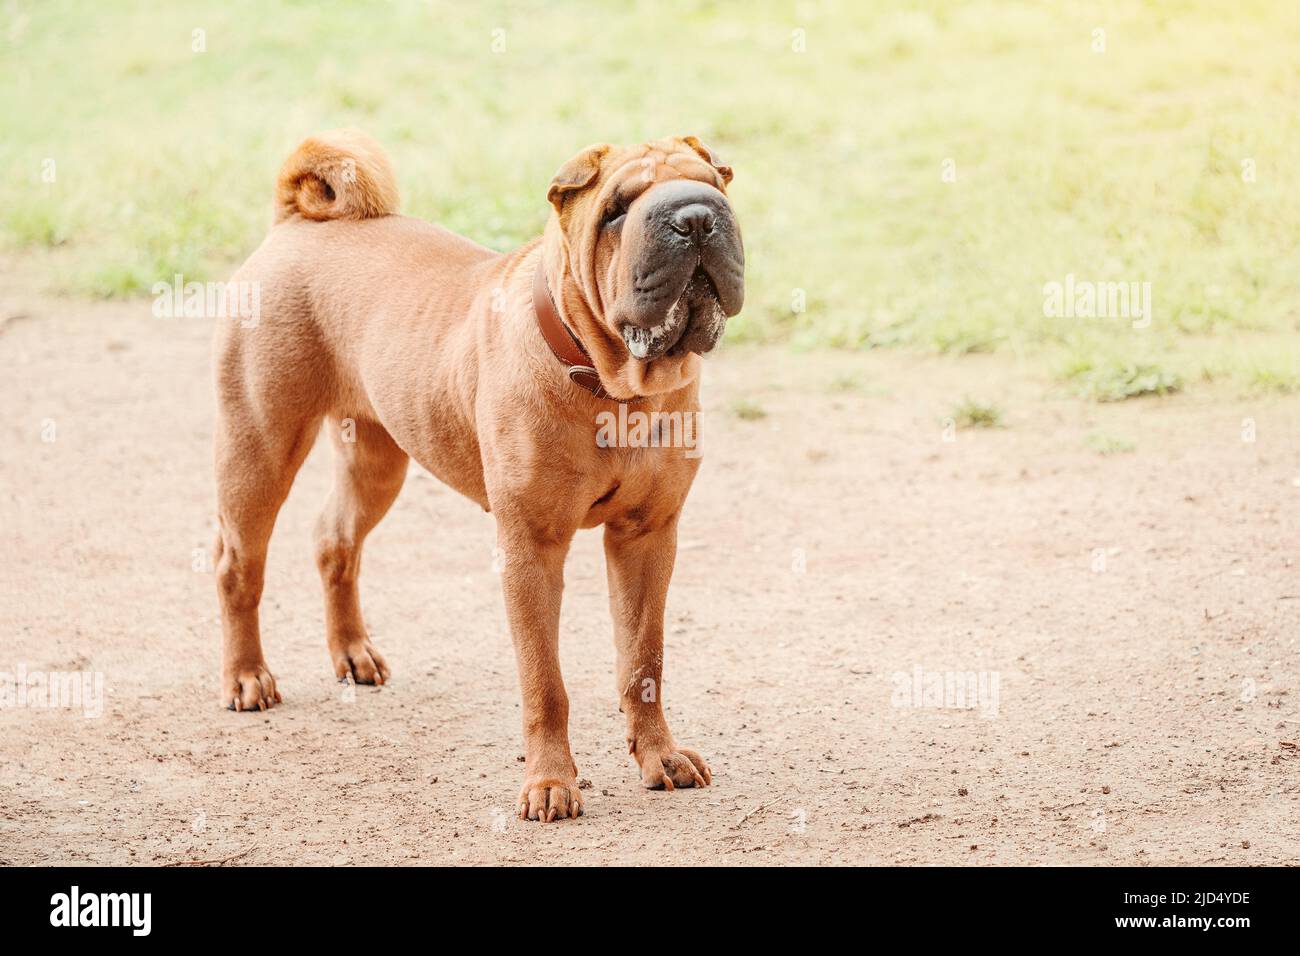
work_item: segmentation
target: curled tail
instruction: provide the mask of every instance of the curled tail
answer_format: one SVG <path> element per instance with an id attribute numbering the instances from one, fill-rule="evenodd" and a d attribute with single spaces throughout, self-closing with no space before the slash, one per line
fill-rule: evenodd
<path id="1" fill-rule="evenodd" d="M 285 161 L 278 174 L 275 198 L 275 223 L 297 214 L 313 220 L 349 219 L 354 220 L 385 216 L 396 212 L 399 202 L 396 178 L 387 155 L 371 138 L 357 130 L 339 129 L 323 133 L 303 141 Z"/>

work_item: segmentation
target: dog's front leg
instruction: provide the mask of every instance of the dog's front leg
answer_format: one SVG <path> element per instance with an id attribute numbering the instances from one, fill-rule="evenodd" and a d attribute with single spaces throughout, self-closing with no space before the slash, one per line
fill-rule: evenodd
<path id="1" fill-rule="evenodd" d="M 519 817 L 547 822 L 563 817 L 577 817 L 582 811 L 582 800 L 577 783 L 577 769 L 570 750 L 568 731 L 568 700 L 559 664 L 558 647 L 560 609 L 563 589 L 563 565 L 572 536 L 530 526 L 525 520 L 498 515 L 498 532 L 504 595 L 516 656 L 521 690 L 525 752 L 525 780 L 518 802 Z"/>
<path id="2" fill-rule="evenodd" d="M 677 513 L 661 521 L 606 525 L 604 540 L 617 656 L 617 686 L 627 725 L 627 746 L 640 767 L 643 786 L 652 789 L 704 786 L 711 782 L 711 770 L 698 752 L 677 744 L 668 728 L 662 706 L 663 630 L 666 597 L 675 559 Z"/>

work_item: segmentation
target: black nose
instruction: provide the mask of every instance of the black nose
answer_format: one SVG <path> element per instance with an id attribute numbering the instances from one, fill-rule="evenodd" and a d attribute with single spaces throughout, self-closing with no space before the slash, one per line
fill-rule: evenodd
<path id="1" fill-rule="evenodd" d="M 683 236 L 692 236 L 697 240 L 711 233 L 714 227 L 716 219 L 715 214 L 708 206 L 702 203 L 691 203 L 680 208 L 673 213 L 671 219 L 671 226 L 674 231 Z"/>

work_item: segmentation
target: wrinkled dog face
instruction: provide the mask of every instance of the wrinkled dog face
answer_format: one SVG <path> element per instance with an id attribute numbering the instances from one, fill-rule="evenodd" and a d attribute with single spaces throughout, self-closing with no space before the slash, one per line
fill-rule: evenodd
<path id="1" fill-rule="evenodd" d="M 574 157 L 559 171 L 547 194 L 557 212 L 569 249 L 570 269 L 593 313 L 624 345 L 631 358 L 645 362 L 711 351 L 723 334 L 726 319 L 738 313 L 742 307 L 744 254 L 739 228 L 724 191 L 733 173 L 693 136 L 632 147 L 591 146 Z"/>

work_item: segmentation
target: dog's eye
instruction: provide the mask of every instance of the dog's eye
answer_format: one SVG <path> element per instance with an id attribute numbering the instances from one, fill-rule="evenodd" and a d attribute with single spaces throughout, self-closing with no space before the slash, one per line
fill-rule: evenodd
<path id="1" fill-rule="evenodd" d="M 610 226 L 615 224 L 625 216 L 627 212 L 627 206 L 620 200 L 614 200 L 606 209 L 601 221 L 602 226 Z"/>

